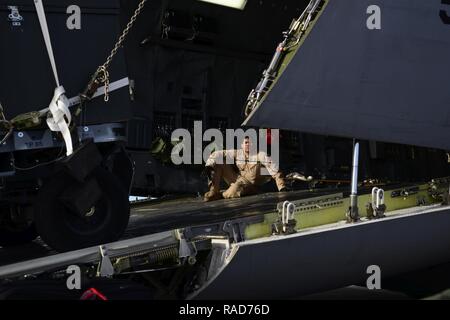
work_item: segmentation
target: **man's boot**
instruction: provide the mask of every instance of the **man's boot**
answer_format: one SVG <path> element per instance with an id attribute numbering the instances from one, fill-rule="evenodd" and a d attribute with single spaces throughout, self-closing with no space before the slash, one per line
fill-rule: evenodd
<path id="1" fill-rule="evenodd" d="M 218 200 L 223 198 L 221 193 L 220 190 L 220 182 L 221 176 L 219 172 L 215 172 L 215 170 L 211 170 L 210 172 L 209 179 L 208 183 L 209 191 L 205 193 L 204 197 L 204 201 L 206 202 Z"/>
<path id="2" fill-rule="evenodd" d="M 205 192 L 204 198 L 204 202 L 208 202 L 222 199 L 223 198 L 221 193 L 214 190 L 211 190 L 206 193 Z"/>

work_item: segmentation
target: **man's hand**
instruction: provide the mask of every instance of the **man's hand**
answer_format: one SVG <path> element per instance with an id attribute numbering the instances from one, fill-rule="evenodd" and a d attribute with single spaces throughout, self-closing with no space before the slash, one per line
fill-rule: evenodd
<path id="1" fill-rule="evenodd" d="M 280 192 L 287 192 L 292 191 L 292 188 L 288 186 L 286 186 L 282 187 L 279 191 Z"/>

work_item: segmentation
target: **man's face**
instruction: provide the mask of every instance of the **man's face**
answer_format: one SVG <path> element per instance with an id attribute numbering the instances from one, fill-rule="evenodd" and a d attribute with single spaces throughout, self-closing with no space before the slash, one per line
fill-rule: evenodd
<path id="1" fill-rule="evenodd" d="M 245 153 L 249 153 L 250 147 L 251 147 L 251 143 L 250 139 L 246 138 L 246 140 L 245 138 L 242 144 L 242 149 L 243 149 Z"/>

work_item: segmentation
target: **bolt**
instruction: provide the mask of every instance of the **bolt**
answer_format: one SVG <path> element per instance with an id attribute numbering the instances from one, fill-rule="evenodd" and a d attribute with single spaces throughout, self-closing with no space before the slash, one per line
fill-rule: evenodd
<path id="1" fill-rule="evenodd" d="M 94 215 L 95 211 L 95 206 L 93 206 L 85 215 L 86 217 L 90 217 Z"/>
<path id="2" fill-rule="evenodd" d="M 187 261 L 189 265 L 194 265 L 196 262 L 196 258 L 192 256 L 190 256 L 189 258 L 188 256 L 188 261 Z"/>

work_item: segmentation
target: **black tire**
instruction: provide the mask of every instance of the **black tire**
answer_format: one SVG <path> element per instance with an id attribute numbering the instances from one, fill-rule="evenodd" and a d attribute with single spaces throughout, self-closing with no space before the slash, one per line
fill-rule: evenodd
<path id="1" fill-rule="evenodd" d="M 39 193 L 35 207 L 35 222 L 38 233 L 49 246 L 60 252 L 74 250 L 116 241 L 122 236 L 128 224 L 130 212 L 128 196 L 119 179 L 110 172 L 102 168 L 97 168 L 90 177 L 96 179 L 101 189 L 101 197 L 94 206 L 95 210 L 92 216 L 82 217 L 70 211 L 59 199 L 60 195 L 75 182 L 62 173 L 48 181 L 42 188 Z"/>
<path id="2" fill-rule="evenodd" d="M 20 226 L 8 224 L 0 227 L 0 247 L 8 247 L 28 244 L 37 238 L 38 234 L 35 227 L 34 223 Z"/>

